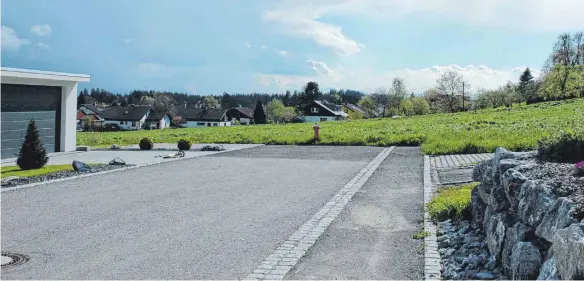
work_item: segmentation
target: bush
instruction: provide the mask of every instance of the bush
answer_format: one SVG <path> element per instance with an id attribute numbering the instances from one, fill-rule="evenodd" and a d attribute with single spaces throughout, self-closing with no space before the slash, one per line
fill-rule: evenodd
<path id="1" fill-rule="evenodd" d="M 429 214 L 434 221 L 443 221 L 448 219 L 457 220 L 470 218 L 471 210 L 470 212 L 471 202 L 471 192 L 479 183 L 473 183 L 457 187 L 458 186 L 448 187 L 440 190 L 438 195 L 431 200 L 427 205 Z"/>
<path id="2" fill-rule="evenodd" d="M 540 160 L 556 162 L 571 163 L 575 163 L 584 160 L 584 133 L 574 133 L 570 131 L 562 131 L 560 134 L 542 139 L 538 143 L 538 157 Z"/>
<path id="3" fill-rule="evenodd" d="M 142 138 L 139 144 L 140 149 L 143 150 L 151 150 L 153 148 L 153 144 L 152 141 L 148 138 Z"/>
<path id="4" fill-rule="evenodd" d="M 45 149 L 39 137 L 39 133 L 36 127 L 35 120 L 31 119 L 28 126 L 24 142 L 21 147 L 17 160 L 17 164 L 21 170 L 40 169 L 48 162 L 48 157 Z"/>
<path id="5" fill-rule="evenodd" d="M 180 141 L 179 139 L 177 146 L 179 150 L 190 150 L 192 144 L 191 143 L 189 140 L 181 139 Z"/>

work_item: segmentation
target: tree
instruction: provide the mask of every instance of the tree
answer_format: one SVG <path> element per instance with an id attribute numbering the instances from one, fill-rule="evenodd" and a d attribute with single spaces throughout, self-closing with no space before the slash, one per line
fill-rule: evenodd
<path id="1" fill-rule="evenodd" d="M 126 98 L 122 98 L 120 104 L 122 107 L 126 107 L 128 106 L 128 102 L 127 102 Z"/>
<path id="2" fill-rule="evenodd" d="M 412 110 L 414 115 L 424 115 L 429 113 L 430 111 L 430 107 L 426 99 L 419 97 L 415 97 L 415 96 L 410 98 L 410 100 L 412 104 Z"/>
<path id="3" fill-rule="evenodd" d="M 341 96 L 337 94 L 333 94 L 331 95 L 330 96 L 329 101 L 332 103 L 336 104 L 340 104 L 342 101 L 341 97 L 339 97 Z"/>
<path id="4" fill-rule="evenodd" d="M 140 99 L 140 105 L 153 105 L 156 101 L 153 97 L 147 96 L 142 96 Z"/>
<path id="5" fill-rule="evenodd" d="M 529 100 L 532 94 L 530 91 L 532 89 L 531 85 L 533 82 L 533 77 L 529 68 L 526 68 L 525 70 L 520 77 L 518 88 L 518 90 L 523 100 Z"/>
<path id="6" fill-rule="evenodd" d="M 266 107 L 267 111 L 268 118 L 277 122 L 281 121 L 283 117 L 285 107 L 282 101 L 276 99 L 269 102 Z"/>
<path id="7" fill-rule="evenodd" d="M 409 100 L 404 100 L 400 105 L 400 113 L 401 113 L 406 116 L 409 116 L 414 115 L 413 108 L 413 103 L 408 99 Z"/>
<path id="8" fill-rule="evenodd" d="M 285 106 L 289 106 L 290 104 L 290 102 L 291 94 L 289 90 L 288 89 L 282 99 L 282 101 L 284 105 Z"/>
<path id="9" fill-rule="evenodd" d="M 308 106 L 314 101 L 318 99 L 322 96 L 322 92 L 320 91 L 318 83 L 313 81 L 309 81 L 306 85 L 303 92 L 299 93 L 296 100 L 297 102 L 297 108 L 303 110 Z"/>
<path id="10" fill-rule="evenodd" d="M 166 112 L 171 113 L 171 115 L 176 113 L 176 110 L 174 104 L 174 100 L 168 95 L 157 94 L 154 99 L 154 103 L 152 105 L 152 109 L 156 112 Z"/>
<path id="11" fill-rule="evenodd" d="M 463 89 L 464 81 L 462 76 L 457 72 L 451 70 L 444 73 L 439 77 L 437 81 L 437 85 L 436 89 L 438 93 L 438 98 L 443 107 L 444 107 L 450 112 L 454 112 L 459 109 L 462 101 L 461 97 Z"/>
<path id="12" fill-rule="evenodd" d="M 376 111 L 377 109 L 377 105 L 375 102 L 369 95 L 365 96 L 359 101 L 359 105 L 364 109 L 365 109 L 370 116 L 372 116 L 372 117 L 377 115 Z"/>
<path id="13" fill-rule="evenodd" d="M 203 98 L 203 103 L 206 107 L 211 108 L 217 108 L 219 107 L 219 103 L 216 99 L 211 96 L 205 96 L 204 100 Z"/>
<path id="14" fill-rule="evenodd" d="M 24 142 L 21 147 L 17 160 L 17 165 L 23 170 L 38 169 L 43 167 L 48 161 L 48 157 L 45 148 L 40 140 L 39 133 L 37 129 L 35 121 L 31 119 L 28 126 Z"/>
<path id="15" fill-rule="evenodd" d="M 237 106 L 237 102 L 235 100 L 232 96 L 225 92 L 224 92 L 222 97 L 221 98 L 221 107 L 225 109 L 231 108 Z"/>
<path id="16" fill-rule="evenodd" d="M 261 101 L 257 101 L 256 106 L 254 112 L 254 120 L 256 124 L 265 124 L 267 123 L 266 116 L 264 111 L 262 102 Z"/>
<path id="17" fill-rule="evenodd" d="M 389 92 L 389 99 L 388 106 L 391 108 L 400 108 L 401 103 L 405 100 L 407 93 L 407 91 L 403 79 L 399 78 L 394 78 L 391 89 Z"/>
<path id="18" fill-rule="evenodd" d="M 376 107 L 381 106 L 382 108 L 382 114 L 381 112 L 382 117 L 386 117 L 386 112 L 389 106 L 389 95 L 391 90 L 385 87 L 381 87 L 374 90 L 376 91 L 369 96 L 373 100 Z M 377 110 L 377 108 L 374 109 Z"/>

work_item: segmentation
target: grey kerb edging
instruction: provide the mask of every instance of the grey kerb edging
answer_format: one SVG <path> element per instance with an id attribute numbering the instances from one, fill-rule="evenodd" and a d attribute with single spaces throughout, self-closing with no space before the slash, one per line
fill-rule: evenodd
<path id="1" fill-rule="evenodd" d="M 336 217 L 344 208 L 355 194 L 364 184 L 394 148 L 393 146 L 385 149 L 379 154 L 364 168 L 340 190 L 333 196 L 331 200 L 308 221 L 305 223 L 266 258 L 261 262 L 262 263 L 247 276 L 246 280 L 282 280 L 289 271 L 298 263 L 301 258 L 316 242 Z"/>
<path id="2" fill-rule="evenodd" d="M 205 156 L 215 154 L 238 150 L 251 148 L 262 145 L 264 144 L 258 144 L 258 145 L 247 147 L 236 148 L 228 150 L 220 151 L 209 152 L 208 154 L 191 157 L 176 158 L 172 159 L 168 159 L 163 162 L 155 162 L 143 164 L 116 169 L 93 173 L 84 174 L 76 176 L 62 178 L 40 182 L 24 185 L 14 186 L 16 187 L 2 188 L 0 191 L 2 193 L 27 188 L 59 182 L 67 181 L 81 178 L 101 175 L 134 169 L 172 162 L 196 158 Z"/>
<path id="3" fill-rule="evenodd" d="M 424 238 L 424 280 L 440 280 L 441 260 L 438 250 L 436 231 L 436 227 L 433 222 L 432 222 L 428 212 L 427 203 L 432 199 L 433 195 L 434 187 L 432 183 L 432 175 L 431 171 L 430 158 L 426 155 L 424 158 L 424 231 L 431 233 Z"/>

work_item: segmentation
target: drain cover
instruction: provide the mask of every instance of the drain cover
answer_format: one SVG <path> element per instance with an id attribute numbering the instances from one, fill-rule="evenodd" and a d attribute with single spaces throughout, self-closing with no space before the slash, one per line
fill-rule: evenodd
<path id="1" fill-rule="evenodd" d="M 1 266 L 3 267 L 12 266 L 16 266 L 24 263 L 28 261 L 29 259 L 27 256 L 20 254 L 6 252 L 2 252 L 1 255 Z"/>

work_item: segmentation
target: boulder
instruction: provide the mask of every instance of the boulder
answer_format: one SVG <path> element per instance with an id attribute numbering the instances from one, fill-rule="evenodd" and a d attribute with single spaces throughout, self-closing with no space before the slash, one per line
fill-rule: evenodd
<path id="1" fill-rule="evenodd" d="M 490 192 L 488 203 L 492 208 L 495 213 L 508 210 L 510 206 L 510 205 L 506 195 L 505 190 L 502 185 L 495 185 L 491 190 L 491 194 Z"/>
<path id="2" fill-rule="evenodd" d="M 559 280 L 557 273 L 556 261 L 555 257 L 552 256 L 552 257 L 545 261 L 541 267 L 540 270 L 537 280 Z"/>
<path id="3" fill-rule="evenodd" d="M 493 187 L 493 186 L 485 184 L 486 183 L 482 183 L 475 187 L 478 191 L 478 194 L 481 199 L 484 203 L 488 203 L 489 201 L 490 194 Z"/>
<path id="4" fill-rule="evenodd" d="M 556 260 L 557 271 L 561 280 L 579 280 L 584 279 L 584 219 L 582 222 L 573 224 L 568 227 L 558 230 L 554 236 L 552 249 Z"/>
<path id="5" fill-rule="evenodd" d="M 472 190 L 471 195 L 471 205 L 472 223 L 475 225 L 481 225 L 483 221 L 484 217 L 485 210 L 487 206 L 480 196 L 480 192 L 478 187 L 476 187 Z"/>
<path id="6" fill-rule="evenodd" d="M 492 181 L 494 186 L 500 184 L 500 180 L 501 170 L 500 163 L 504 167 L 509 166 L 510 169 L 512 167 L 506 163 L 508 162 L 502 161 L 508 159 L 517 160 L 521 158 L 518 154 L 511 152 L 501 147 L 496 149 L 495 155 L 492 160 L 491 166 L 492 170 Z M 514 166 L 521 164 L 517 162 Z"/>
<path id="7" fill-rule="evenodd" d="M 569 199 L 564 197 L 559 197 L 556 201 L 552 207 L 546 212 L 540 223 L 537 227 L 535 232 L 537 236 L 541 237 L 550 242 L 552 241 L 555 233 L 558 229 L 561 229 L 578 222 L 573 216 L 573 213 L 575 209 L 573 202 Z"/>
<path id="8" fill-rule="evenodd" d="M 533 236 L 534 232 L 533 228 L 526 224 L 520 222 L 516 222 L 513 226 L 508 228 L 506 233 L 505 240 L 502 252 L 502 256 L 501 258 L 503 269 L 507 275 L 512 276 L 512 264 L 511 259 L 514 248 L 518 242 L 530 240 Z"/>
<path id="9" fill-rule="evenodd" d="M 518 242 L 513 248 L 513 252 L 511 256 L 511 272 L 510 277 L 514 280 L 532 280 L 537 277 L 539 273 L 539 269 L 542 263 L 540 252 L 538 248 L 530 242 Z"/>
<path id="10" fill-rule="evenodd" d="M 517 214 L 522 221 L 536 228 L 540 223 L 543 217 L 550 207 L 555 203 L 556 199 L 551 187 L 543 183 L 530 180 L 528 180 L 521 186 L 521 190 L 519 196 L 519 201 L 517 210 Z"/>
<path id="11" fill-rule="evenodd" d="M 500 262 L 501 258 L 501 253 L 503 246 L 505 236 L 506 228 L 504 221 L 505 221 L 505 214 L 499 213 L 489 217 L 485 217 L 486 220 L 488 220 L 486 229 L 485 227 L 486 240 L 489 251 L 495 258 L 496 261 Z"/>
<path id="12" fill-rule="evenodd" d="M 480 272 L 476 274 L 475 277 L 480 280 L 491 280 L 495 279 L 495 277 L 492 273 L 488 272 Z"/>
<path id="13" fill-rule="evenodd" d="M 517 208 L 519 201 L 519 195 L 522 185 L 528 180 L 522 173 L 512 168 L 506 171 L 502 176 L 501 181 L 501 185 L 503 186 L 506 198 L 509 203 L 509 207 L 513 210 L 517 210 Z"/>
<path id="14" fill-rule="evenodd" d="M 74 160 L 72 163 L 73 170 L 77 172 L 87 172 L 91 171 L 91 167 L 85 163 L 82 162 L 77 160 Z"/>
<path id="15" fill-rule="evenodd" d="M 487 168 L 490 164 L 489 160 L 483 160 L 479 162 L 473 167 L 472 176 L 472 180 L 475 181 L 482 181 L 482 180 Z"/>

